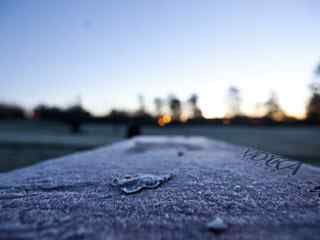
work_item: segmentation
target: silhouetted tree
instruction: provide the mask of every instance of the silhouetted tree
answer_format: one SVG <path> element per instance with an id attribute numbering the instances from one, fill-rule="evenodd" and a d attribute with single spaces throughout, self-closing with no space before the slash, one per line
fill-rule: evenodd
<path id="1" fill-rule="evenodd" d="M 39 105 L 35 107 L 33 111 L 33 118 L 35 119 L 53 121 L 63 121 L 63 116 L 64 118 L 65 113 L 63 110 L 57 107 L 52 107 L 44 105 Z"/>
<path id="2" fill-rule="evenodd" d="M 315 81 L 310 86 L 311 96 L 307 106 L 306 113 L 306 115 L 308 122 L 313 123 L 320 123 L 320 83 Z M 318 74 L 320 75 L 320 68 Z"/>
<path id="3" fill-rule="evenodd" d="M 162 114 L 163 103 L 162 99 L 157 97 L 157 98 L 154 99 L 155 111 L 157 116 L 161 116 Z"/>
<path id="4" fill-rule="evenodd" d="M 241 100 L 240 91 L 237 87 L 233 86 L 229 87 L 227 95 L 228 107 L 228 111 L 227 116 L 233 118 L 231 117 L 236 117 L 241 115 Z"/>
<path id="5" fill-rule="evenodd" d="M 57 121 L 65 123 L 69 128 L 72 134 L 73 133 L 79 133 L 81 130 L 81 124 L 86 121 L 91 117 L 90 113 L 85 110 L 79 105 L 75 105 L 65 110 L 63 110 L 57 107 L 50 107 L 43 105 L 39 105 L 34 109 L 33 114 L 33 118 L 35 119 L 53 121 Z"/>
<path id="6" fill-rule="evenodd" d="M 178 120 L 178 121 L 180 120 L 181 112 L 181 101 L 176 97 L 172 95 L 173 96 L 169 96 L 169 107 L 171 111 L 172 116 L 174 120 Z"/>
<path id="7" fill-rule="evenodd" d="M 137 116 L 142 116 L 146 114 L 145 103 L 144 96 L 142 95 L 138 95 L 138 99 L 139 105 L 138 111 L 136 113 Z"/>
<path id="8" fill-rule="evenodd" d="M 319 63 L 317 67 L 316 67 L 314 72 L 316 76 L 320 76 L 320 65 Z"/>
<path id="9" fill-rule="evenodd" d="M 264 116 L 274 121 L 283 121 L 286 117 L 286 115 L 280 106 L 279 101 L 278 103 L 278 98 L 275 92 L 272 92 L 270 97 L 266 102 L 264 105 L 266 110 L 266 115 Z"/>
<path id="10" fill-rule="evenodd" d="M 76 105 L 69 108 L 65 111 L 64 118 L 64 122 L 69 126 L 71 133 L 80 133 L 81 131 L 81 125 L 91 116 L 90 113 L 83 109 L 81 105 Z"/>
<path id="11" fill-rule="evenodd" d="M 4 103 L 0 103 L 0 119 L 23 119 L 26 117 L 25 110 L 21 107 L 17 105 Z"/>
<path id="12" fill-rule="evenodd" d="M 196 119 L 201 118 L 202 118 L 202 112 L 200 108 L 198 106 L 198 100 L 199 98 L 197 94 L 192 94 L 188 100 L 188 102 L 191 106 L 192 114 L 192 118 Z"/>

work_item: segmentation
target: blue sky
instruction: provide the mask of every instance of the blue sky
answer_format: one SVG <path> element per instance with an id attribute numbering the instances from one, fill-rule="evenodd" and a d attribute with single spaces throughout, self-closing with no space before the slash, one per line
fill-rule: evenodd
<path id="1" fill-rule="evenodd" d="M 252 114 L 256 103 L 265 101 L 273 89 L 278 94 L 281 105 L 289 114 L 302 115 L 309 94 L 307 86 L 313 77 L 312 73 L 320 58 L 320 2 L 316 0 L 270 0 L 266 1 L 242 0 L 161 0 L 115 0 L 87 1 L 75 0 L 35 1 L 1 0 L 0 5 L 0 61 L 1 101 L 14 102 L 29 108 L 41 103 L 63 106 L 71 104 L 80 96 L 85 107 L 96 114 L 102 114 L 114 107 L 133 110 L 138 106 L 137 94 L 145 95 L 147 107 L 152 110 L 154 97 L 165 97 L 172 92 L 185 101 L 191 93 L 198 93 L 200 97 L 200 105 L 206 116 L 223 116 L 226 109 L 226 91 L 230 85 L 239 86 L 242 95 L 244 112 Z"/>

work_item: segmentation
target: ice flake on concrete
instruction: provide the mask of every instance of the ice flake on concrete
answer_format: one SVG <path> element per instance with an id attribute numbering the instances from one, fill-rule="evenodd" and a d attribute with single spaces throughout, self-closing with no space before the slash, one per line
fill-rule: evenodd
<path id="1" fill-rule="evenodd" d="M 160 175 L 146 174 L 137 174 L 139 175 L 134 175 L 132 176 L 128 175 L 122 178 L 114 178 L 112 181 L 111 185 L 117 187 L 119 187 L 121 191 L 127 194 L 130 194 L 138 192 L 144 189 L 154 189 L 158 187 L 162 184 L 170 180 L 173 176 L 173 174 Z"/>

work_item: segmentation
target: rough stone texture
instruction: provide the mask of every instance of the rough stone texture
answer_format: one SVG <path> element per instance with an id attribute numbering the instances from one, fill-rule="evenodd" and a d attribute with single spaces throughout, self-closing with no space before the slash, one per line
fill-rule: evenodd
<path id="1" fill-rule="evenodd" d="M 320 239 L 320 168 L 292 162 L 264 152 L 243 148 L 217 141 L 210 141 L 203 138 L 188 138 L 142 137 L 92 151 L 46 162 L 27 168 L 0 175 L 0 239 L 217 239 Z M 155 189 L 145 189 L 135 194 L 127 195 L 111 185 L 112 179 L 128 175 L 145 174 L 165 175 L 173 172 L 174 178 Z M 218 216 L 229 226 L 225 231 L 219 235 L 207 230 L 207 223 Z"/>

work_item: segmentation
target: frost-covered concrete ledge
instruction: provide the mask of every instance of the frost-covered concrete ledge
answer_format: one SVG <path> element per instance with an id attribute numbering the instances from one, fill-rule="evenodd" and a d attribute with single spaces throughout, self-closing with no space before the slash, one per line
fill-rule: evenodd
<path id="1" fill-rule="evenodd" d="M 48 161 L 37 165 L 0 175 L 0 239 L 212 239 L 216 237 L 226 239 L 320 239 L 320 169 L 288 160 L 271 154 L 202 138 L 162 137 L 141 137 L 88 152 Z M 133 177 L 138 174 L 147 174 L 147 176 L 172 176 L 158 184 L 147 179 L 145 183 L 148 189 L 135 189 L 140 182 Z M 134 191 L 128 194 L 122 190 L 126 187 Z"/>

